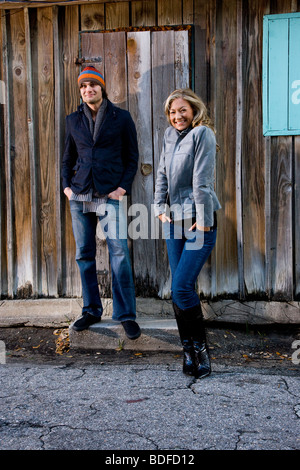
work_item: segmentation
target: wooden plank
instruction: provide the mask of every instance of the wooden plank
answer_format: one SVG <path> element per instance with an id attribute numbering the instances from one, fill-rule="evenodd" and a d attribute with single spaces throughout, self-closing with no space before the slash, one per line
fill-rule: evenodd
<path id="1" fill-rule="evenodd" d="M 266 137 L 263 148 L 265 156 L 265 202 L 265 266 L 265 292 L 268 299 L 272 298 L 271 297 L 271 233 L 271 137 Z"/>
<path id="2" fill-rule="evenodd" d="M 125 27 L 129 26 L 129 2 L 123 2 L 116 3 L 106 3 L 106 30 L 114 29 L 122 27 Z"/>
<path id="3" fill-rule="evenodd" d="M 216 112 L 215 110 L 217 94 L 216 85 L 216 54 L 215 45 L 216 23 L 216 0 L 210 0 L 206 6 L 206 24 L 205 28 L 206 34 L 206 54 L 205 52 L 206 62 L 207 90 L 206 94 L 207 106 L 209 114 L 213 121 L 215 118 Z M 214 249 L 204 266 L 198 278 L 198 292 L 208 298 L 214 298 L 216 295 L 216 249 Z M 215 171 L 216 183 L 215 181 L 216 191 L 218 195 L 218 176 Z M 219 159 L 219 153 L 216 154 L 216 159 Z M 217 143 L 219 137 L 217 132 Z M 206 99 L 202 96 L 204 100 Z"/>
<path id="4" fill-rule="evenodd" d="M 104 33 L 104 48 L 105 64 L 104 71 L 108 96 L 111 101 L 118 106 L 124 109 L 128 109 L 127 96 L 127 83 L 126 79 L 127 75 L 126 52 L 126 32 L 116 32 L 112 33 Z"/>
<path id="5" fill-rule="evenodd" d="M 37 180 L 36 149 L 36 119 L 34 106 L 33 89 L 32 55 L 31 46 L 32 32 L 31 27 L 30 14 L 28 8 L 24 8 L 25 34 L 26 51 L 27 73 L 27 88 L 26 92 L 27 96 L 27 114 L 28 136 L 28 147 L 30 162 L 30 184 L 31 206 L 31 241 L 32 263 L 32 295 L 37 298 L 39 291 L 38 287 L 39 267 L 39 258 L 40 258 L 38 249 L 39 243 L 38 218 L 37 215 Z"/>
<path id="6" fill-rule="evenodd" d="M 291 164 L 292 146 L 292 137 L 273 137 L 271 143 L 271 229 L 271 255 L 270 259 L 271 265 L 271 290 L 273 300 L 291 300 L 293 296 L 293 257 L 292 234 L 292 168 Z"/>
<path id="7" fill-rule="evenodd" d="M 265 156 L 265 169 L 264 173 L 265 177 L 265 198 L 264 202 L 265 206 L 265 273 L 265 292 L 267 299 L 271 299 L 271 261 L 270 263 L 271 257 L 271 137 L 266 136 L 263 141 L 263 152 Z M 270 13 L 270 3 L 265 6 L 265 13 L 268 14 Z M 262 47 L 263 48 L 264 37 L 262 37 Z"/>
<path id="8" fill-rule="evenodd" d="M 112 293 L 110 263 L 108 247 L 99 222 L 98 221 L 96 236 L 96 267 L 98 283 L 100 291 L 101 298 L 112 298 Z"/>
<path id="9" fill-rule="evenodd" d="M 235 160 L 236 152 L 236 101 L 231 98 L 236 95 L 236 55 L 237 41 L 236 43 L 237 18 L 235 4 L 229 0 L 224 0 L 218 10 L 216 28 L 216 62 L 217 66 L 216 75 L 216 85 L 219 92 L 216 104 L 216 125 L 218 133 L 220 148 L 217 159 L 216 171 L 218 182 L 218 195 L 223 209 L 218 212 L 218 220 L 219 234 L 216 247 L 216 295 L 231 294 L 237 294 L 239 289 L 238 280 L 238 259 L 236 237 L 236 193 L 235 170 L 236 164 Z"/>
<path id="10" fill-rule="evenodd" d="M 9 92 L 10 82 L 8 81 L 9 73 L 9 69 L 8 64 L 9 56 L 7 36 L 7 15 L 1 15 L 1 50 L 2 54 L 1 69 L 1 78 L 6 85 L 5 86 L 3 100 L 5 103 L 5 112 L 3 111 L 2 115 L 3 119 L 1 127 L 1 172 L 1 255 L 1 295 L 12 295 L 12 285 L 10 272 L 12 268 L 12 252 L 9 255 L 7 237 L 8 233 L 7 224 L 11 224 L 10 204 L 8 207 L 6 201 L 11 192 L 11 188 L 8 186 L 9 192 L 7 192 L 6 183 L 6 162 L 9 156 L 10 136 L 9 126 L 10 122 L 10 109 Z"/>
<path id="11" fill-rule="evenodd" d="M 182 23 L 188 25 L 193 24 L 194 20 L 194 0 L 182 0 L 182 12 L 183 16 L 182 19 Z"/>
<path id="12" fill-rule="evenodd" d="M 91 65 L 95 66 L 104 76 L 104 41 L 102 33 L 81 33 L 80 38 L 81 36 L 81 57 L 86 59 L 85 60 L 82 65 L 82 68 Z M 95 59 L 92 61 L 90 61 L 91 58 Z M 95 60 L 99 57 L 99 61 Z"/>
<path id="13" fill-rule="evenodd" d="M 158 25 L 164 25 L 162 26 L 171 25 L 178 25 L 182 24 L 182 0 L 168 0 L 167 2 L 163 0 L 157 0 L 157 9 Z"/>
<path id="14" fill-rule="evenodd" d="M 7 161 L 7 175 L 9 188 L 7 202 L 11 206 L 9 211 L 10 217 L 8 226 L 8 246 L 12 246 L 12 251 L 10 275 L 10 287 L 12 296 L 27 297 L 32 294 L 31 233 L 31 200 L 29 188 L 30 182 L 30 168 L 28 150 L 27 115 L 26 90 L 26 48 L 24 15 L 22 10 L 9 14 L 9 36 L 8 41 L 11 46 L 9 58 L 11 93 L 9 106 L 11 120 L 9 124 L 10 144 L 8 148 L 10 152 L 10 161 Z"/>
<path id="15" fill-rule="evenodd" d="M 165 31 L 162 38 L 161 32 L 152 32 L 152 93 L 154 98 L 153 103 L 154 154 L 154 167 L 156 171 L 159 161 L 163 138 L 164 131 L 168 125 L 164 112 L 163 105 L 169 94 L 176 88 L 175 81 L 174 58 L 174 31 Z"/>
<path id="16" fill-rule="evenodd" d="M 209 88 L 208 77 L 207 50 L 206 46 L 207 42 L 207 13 L 209 6 L 207 0 L 194 0 L 194 35 L 195 41 L 194 66 L 194 90 L 203 100 L 207 106 L 209 100 L 208 93 Z"/>
<path id="17" fill-rule="evenodd" d="M 185 31 L 174 31 L 174 56 L 175 78 L 175 88 L 190 88 L 191 84 L 190 75 L 190 63 L 189 56 L 190 50 L 189 37 L 189 33 L 186 29 Z"/>
<path id="18" fill-rule="evenodd" d="M 78 89 L 77 80 L 79 74 L 80 68 L 75 65 L 75 58 L 78 57 L 79 45 L 79 36 L 77 33 L 79 30 L 79 19 L 78 6 L 69 6 L 65 8 L 63 35 L 62 42 L 63 49 L 62 54 L 63 73 L 64 95 L 64 106 L 65 114 L 67 115 L 76 110 L 80 102 L 80 94 Z M 61 201 L 62 203 L 62 229 L 64 234 L 64 238 L 63 242 L 65 250 L 65 255 L 63 261 L 63 289 L 66 296 L 72 297 L 81 296 L 81 283 L 79 271 L 75 259 L 75 243 L 72 229 L 72 225 L 69 204 L 66 198 L 63 197 Z"/>
<path id="19" fill-rule="evenodd" d="M 243 191 L 242 184 L 242 141 L 243 131 L 242 127 L 243 121 L 243 90 L 242 61 L 243 40 L 242 17 L 243 13 L 241 0 L 237 0 L 237 43 L 236 58 L 237 56 L 236 73 L 237 86 L 236 103 L 237 114 L 236 123 L 236 169 L 235 173 L 236 181 L 236 200 L 237 222 L 237 241 L 238 263 L 238 272 L 239 296 L 242 300 L 245 296 L 244 281 L 244 244 L 242 204 L 242 195 Z"/>
<path id="20" fill-rule="evenodd" d="M 271 295 L 273 300 L 291 300 L 293 297 L 293 233 L 292 210 L 292 173 L 293 137 L 280 136 L 271 138 L 271 182 L 270 180 L 271 208 L 270 247 L 271 251 L 270 258 L 270 267 Z M 271 4 L 270 14 L 279 13 L 290 12 L 294 3 L 290 0 L 278 0 L 275 4 Z"/>
<path id="21" fill-rule="evenodd" d="M 32 233 L 31 237 L 32 267 L 32 293 L 33 297 L 37 297 L 39 293 L 39 266 L 40 254 L 39 250 L 40 242 L 39 236 L 37 208 L 38 208 L 37 193 L 37 168 L 36 159 L 37 155 L 36 140 L 37 125 L 36 120 L 36 115 L 34 103 L 34 90 L 32 63 L 32 58 L 31 41 L 33 37 L 34 26 L 32 24 L 30 12 L 28 8 L 24 8 L 25 32 L 26 51 L 27 73 L 27 109 L 28 141 L 28 147 L 30 162 L 30 183 L 31 205 L 31 227 Z"/>
<path id="22" fill-rule="evenodd" d="M 78 6 L 73 7 L 66 7 L 65 12 L 63 36 L 63 49 L 62 54 L 64 73 L 64 81 L 65 99 L 64 106 L 66 114 L 69 114 L 75 111 L 80 102 L 80 94 L 78 88 L 77 79 L 80 72 L 79 66 L 75 66 L 75 60 L 78 56 L 79 46 L 79 36 L 77 33 L 79 30 L 79 19 Z"/>
<path id="23" fill-rule="evenodd" d="M 155 0 L 140 0 L 136 1 L 131 1 L 131 22 L 132 26 L 138 27 L 147 26 L 155 26 L 156 22 L 156 5 Z"/>
<path id="24" fill-rule="evenodd" d="M 86 30 L 96 30 L 105 29 L 105 9 L 104 4 L 90 4 L 86 5 L 82 4 L 80 8 L 81 22 L 81 31 Z"/>
<path id="25" fill-rule="evenodd" d="M 216 46 L 215 42 L 216 36 L 216 29 L 217 7 L 217 0 L 210 0 L 207 9 L 207 31 L 206 38 L 207 46 L 206 50 L 207 72 L 207 107 L 211 118 L 215 123 L 216 109 L 216 105 L 217 93 L 218 91 L 216 87 L 216 71 L 217 67 L 216 60 Z"/>
<path id="26" fill-rule="evenodd" d="M 299 97 L 300 79 L 300 64 L 298 58 L 298 45 L 300 42 L 300 16 L 296 17 L 290 18 L 289 25 L 289 82 L 291 85 L 293 91 L 292 96 L 288 98 L 290 100 L 289 105 L 288 120 L 289 118 L 288 126 L 289 130 L 293 130 L 295 133 L 300 134 L 300 127 L 299 123 L 300 117 Z"/>
<path id="27" fill-rule="evenodd" d="M 295 235 L 295 259 L 294 263 L 295 271 L 295 281 L 294 299 L 299 299 L 300 291 L 300 239 L 298 235 L 300 232 L 300 137 L 296 136 L 294 139 L 295 151 L 295 155 L 294 176 L 295 180 L 294 191 L 294 201 L 295 201 L 293 217 L 293 232 Z"/>
<path id="28" fill-rule="evenodd" d="M 7 295 L 12 298 L 15 292 L 14 277 L 14 251 L 13 228 L 13 196 L 12 179 L 11 156 L 12 137 L 11 132 L 12 107 L 11 104 L 11 85 L 12 87 L 10 68 L 10 62 L 11 52 L 9 48 L 10 41 L 9 38 L 9 23 L 10 15 L 3 15 L 1 19 L 2 33 L 3 57 L 3 78 L 6 85 L 5 90 L 6 88 L 6 111 L 4 114 L 4 124 L 5 168 L 6 203 L 6 229 L 7 245 L 6 249 L 7 257 Z"/>
<path id="29" fill-rule="evenodd" d="M 5 212 L 4 208 L 5 204 L 5 168 L 3 168 L 3 162 L 5 161 L 4 148 L 4 125 L 3 127 L 4 119 L 3 106 L 5 102 L 5 89 L 3 77 L 2 62 L 1 60 L 0 65 L 0 131 L 0 291 L 1 293 L 5 291 L 4 284 L 4 273 L 6 269 L 6 259 L 5 254 L 6 250 L 5 235 L 6 228 L 5 227 Z M 0 22 L 0 45 L 1 57 L 2 55 L 2 31 L 1 20 Z"/>
<path id="30" fill-rule="evenodd" d="M 153 138 L 154 160 L 153 159 L 154 175 L 156 176 L 157 169 L 162 148 L 163 138 L 164 132 L 168 125 L 164 112 L 163 105 L 168 96 L 175 88 L 174 51 L 174 31 L 165 31 L 162 37 L 162 32 L 152 32 L 152 96 L 156 98 L 152 102 Z M 156 254 L 158 294 L 161 298 L 170 297 L 170 274 L 169 270 L 167 252 L 164 240 L 157 239 L 156 244 Z"/>
<path id="31" fill-rule="evenodd" d="M 207 106 L 209 114 L 213 120 L 216 114 L 215 110 L 217 93 L 216 86 L 217 81 L 216 78 L 216 50 L 215 46 L 216 24 L 216 0 L 205 1 L 199 0 L 194 0 L 194 27 L 195 35 L 193 71 L 194 75 L 193 80 L 195 91 L 203 100 Z M 197 289 L 200 296 L 213 297 L 217 294 L 216 262 L 217 254 L 217 249 L 216 247 L 203 267 L 197 281 Z M 218 182 L 218 175 L 216 171 L 216 187 Z M 217 152 L 217 160 L 220 154 Z M 217 142 L 219 137 L 217 134 Z M 217 187 L 216 191 L 218 195 Z"/>
<path id="32" fill-rule="evenodd" d="M 294 175 L 293 173 L 294 181 L 294 195 L 293 220 L 294 250 L 294 288 L 293 299 L 299 299 L 300 293 L 300 238 L 298 235 L 300 232 L 300 136 L 296 136 L 293 138 L 294 142 L 294 169 L 293 167 Z M 295 0 L 291 4 L 292 11 L 295 12 L 299 11 L 300 3 Z"/>
<path id="33" fill-rule="evenodd" d="M 245 36 L 243 48 L 243 61 L 244 65 L 243 76 L 244 125 L 243 123 L 242 162 L 243 180 L 242 197 L 243 219 L 244 263 L 244 278 L 246 293 L 250 295 L 264 296 L 266 292 L 265 261 L 265 237 L 266 225 L 265 220 L 266 208 L 265 199 L 267 194 L 265 184 L 269 177 L 261 170 L 267 168 L 266 163 L 265 140 L 262 134 L 262 91 L 261 87 L 262 81 L 262 24 L 263 16 L 268 12 L 259 0 L 246 2 L 243 16 L 245 20 L 244 27 L 249 33 Z"/>
<path id="34" fill-rule="evenodd" d="M 40 194 L 39 221 L 41 233 L 41 291 L 42 295 L 51 296 L 57 296 L 57 262 L 56 239 L 56 228 L 55 171 L 54 123 L 54 109 L 53 38 L 53 14 L 51 6 L 37 10 L 37 25 L 38 29 L 37 44 L 38 112 L 38 127 L 39 131 L 38 135 L 39 139 L 38 143 L 39 155 L 39 186 Z"/>
<path id="35" fill-rule="evenodd" d="M 89 4 L 102 4 L 111 3 L 112 0 L 58 0 L 54 1 L 52 0 L 34 1 L 33 3 L 29 3 L 28 0 L 24 1 L 6 0 L 1 0 L 0 5 L 1 9 L 9 9 L 13 8 L 15 9 L 25 7 L 38 8 L 48 6 L 48 7 L 57 5 L 62 6 L 69 6 L 70 4 L 74 5 Z M 113 0 L 114 3 L 124 3 L 124 0 Z"/>
<path id="36" fill-rule="evenodd" d="M 64 147 L 64 117 L 63 76 L 63 71 L 60 64 L 61 58 L 61 53 L 62 37 L 61 33 L 62 29 L 61 18 L 59 15 L 58 7 L 53 7 L 53 38 L 54 60 L 54 75 L 55 97 L 54 108 L 55 106 L 54 131 L 55 159 L 55 189 L 56 211 L 56 235 L 57 257 L 57 293 L 59 296 L 63 295 L 63 231 L 62 227 L 63 223 L 62 212 L 62 198 L 66 197 L 62 194 L 61 187 L 61 163 Z"/>
<path id="37" fill-rule="evenodd" d="M 151 226 L 153 219 L 151 208 L 153 201 L 153 158 L 151 106 L 152 99 L 151 90 L 151 34 L 149 30 L 144 32 L 130 32 L 127 36 L 128 76 L 129 110 L 136 124 L 139 148 L 139 161 L 138 170 L 132 188 L 131 206 L 129 212 L 133 219 L 129 225 L 129 234 L 133 239 L 133 266 L 137 296 L 151 296 L 156 294 L 157 286 L 155 256 L 155 240 L 151 235 Z"/>

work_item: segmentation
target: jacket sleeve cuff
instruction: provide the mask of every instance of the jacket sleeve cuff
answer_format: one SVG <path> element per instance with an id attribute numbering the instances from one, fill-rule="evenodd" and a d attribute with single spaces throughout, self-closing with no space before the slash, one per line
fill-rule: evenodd
<path id="1" fill-rule="evenodd" d="M 62 180 L 62 186 L 63 190 L 68 187 L 70 187 L 70 182 L 64 178 Z"/>
<path id="2" fill-rule="evenodd" d="M 154 204 L 153 210 L 155 218 L 162 214 L 167 212 L 167 209 L 166 204 Z"/>
<path id="3" fill-rule="evenodd" d="M 201 226 L 208 227 L 212 227 L 214 224 L 213 205 L 211 201 L 207 200 L 206 203 L 196 203 L 196 216 L 197 224 Z"/>

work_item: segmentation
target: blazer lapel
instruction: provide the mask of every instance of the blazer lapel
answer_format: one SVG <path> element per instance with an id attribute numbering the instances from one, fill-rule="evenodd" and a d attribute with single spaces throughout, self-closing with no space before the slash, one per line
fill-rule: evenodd
<path id="1" fill-rule="evenodd" d="M 89 122 L 83 110 L 83 106 L 82 104 L 79 115 L 80 117 L 81 125 L 84 129 L 85 130 L 83 131 L 88 133 L 85 135 L 89 136 L 90 139 L 93 143 L 93 137 L 90 130 Z"/>
<path id="2" fill-rule="evenodd" d="M 116 110 L 115 111 L 115 107 L 108 99 L 107 102 L 107 106 L 106 111 L 104 116 L 100 127 L 95 138 L 95 143 L 99 140 L 103 131 L 104 129 L 105 131 L 106 125 L 107 123 L 111 123 L 114 121 L 112 121 L 115 116 Z"/>

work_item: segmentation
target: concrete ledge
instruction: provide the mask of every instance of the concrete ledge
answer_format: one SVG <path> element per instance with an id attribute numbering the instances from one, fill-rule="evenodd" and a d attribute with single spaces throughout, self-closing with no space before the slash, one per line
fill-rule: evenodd
<path id="1" fill-rule="evenodd" d="M 0 302 L 0 327 L 32 326 L 37 327 L 68 327 L 75 319 L 81 315 L 82 307 L 82 299 L 29 299 L 27 300 L 4 300 Z M 108 316 L 112 313 L 110 307 L 112 303 L 111 299 L 103 299 L 104 315 Z"/>
<path id="2" fill-rule="evenodd" d="M 204 318 L 210 321 L 221 321 L 227 323 L 233 323 L 255 325 L 290 324 L 300 324 L 300 302 L 293 302 L 253 301 L 250 302 L 234 300 L 221 300 L 217 301 L 206 301 L 202 302 Z"/>
<path id="3" fill-rule="evenodd" d="M 93 325 L 87 330 L 76 332 L 70 325 L 69 332 L 70 345 L 72 349 L 99 350 L 103 349 L 108 350 L 115 350 L 120 349 L 142 351 L 181 351 L 177 327 L 175 320 L 158 318 L 153 318 L 149 319 L 143 318 L 139 318 L 138 320 L 142 333 L 138 339 L 134 340 L 130 340 L 126 337 L 122 325 L 104 317 L 99 323 Z"/>
<path id="4" fill-rule="evenodd" d="M 235 300 L 219 300 L 217 301 L 203 301 L 202 306 L 205 319 L 211 322 L 218 322 L 255 325 L 288 324 L 300 324 L 300 302 L 275 302 L 259 301 L 243 302 Z M 81 315 L 82 299 L 68 299 L 61 298 L 57 299 L 0 300 L 0 327 L 30 326 L 43 327 L 67 327 L 77 318 Z M 152 298 L 137 298 L 137 317 L 168 319 L 173 319 L 174 317 L 171 301 Z M 102 299 L 104 309 L 103 318 L 112 318 L 112 299 Z"/>
<path id="5" fill-rule="evenodd" d="M 112 299 L 102 299 L 104 310 L 101 322 L 82 332 L 76 332 L 70 326 L 76 318 L 81 317 L 82 299 L 64 299 L 4 300 L 0 302 L 0 327 L 18 327 L 22 326 L 60 328 L 70 327 L 69 332 L 70 344 L 71 348 L 96 350 L 107 349 L 124 349 L 140 351 L 177 351 L 181 350 L 178 333 L 171 301 L 148 298 L 137 298 L 137 319 L 143 334 L 136 340 L 128 340 L 121 324 L 112 321 Z M 202 304 L 205 321 L 255 325 L 290 324 L 300 324 L 300 313 L 299 302 L 241 302 L 234 300 L 222 300 L 218 301 L 203 301 Z"/>

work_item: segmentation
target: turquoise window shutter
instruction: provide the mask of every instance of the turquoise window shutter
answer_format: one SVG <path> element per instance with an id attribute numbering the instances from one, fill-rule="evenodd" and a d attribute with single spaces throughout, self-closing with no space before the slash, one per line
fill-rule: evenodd
<path id="1" fill-rule="evenodd" d="M 289 108 L 289 125 L 291 130 L 295 130 L 299 134 L 300 122 L 300 18 L 290 18 L 290 42 L 292 49 L 290 56 L 289 68 L 290 84 L 290 100 L 291 104 Z"/>
<path id="2" fill-rule="evenodd" d="M 284 15 L 268 15 L 264 17 L 263 58 L 263 131 L 264 135 L 300 135 L 300 13 Z"/>

